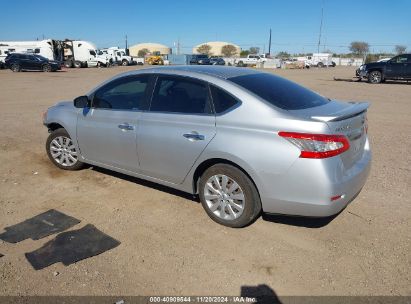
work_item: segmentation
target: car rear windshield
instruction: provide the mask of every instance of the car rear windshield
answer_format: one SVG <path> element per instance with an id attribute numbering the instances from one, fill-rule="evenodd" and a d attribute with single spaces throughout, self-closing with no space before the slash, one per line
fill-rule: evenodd
<path id="1" fill-rule="evenodd" d="M 248 90 L 275 106 L 287 110 L 296 110 L 310 108 L 320 106 L 326 104 L 329 100 L 312 91 L 286 79 L 267 73 L 258 73 L 254 74 L 235 77 L 227 79 L 233 82 Z"/>

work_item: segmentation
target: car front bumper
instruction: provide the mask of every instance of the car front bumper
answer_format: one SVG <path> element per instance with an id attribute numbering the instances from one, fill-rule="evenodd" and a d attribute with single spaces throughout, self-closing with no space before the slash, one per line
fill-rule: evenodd
<path id="1" fill-rule="evenodd" d="M 368 71 L 366 70 L 359 70 L 358 75 L 358 77 L 363 78 L 368 78 Z"/>
<path id="2" fill-rule="evenodd" d="M 348 169 L 344 169 L 344 165 L 340 157 L 333 157 L 326 159 L 318 160 L 301 158 L 297 160 L 284 176 L 280 176 L 269 185 L 264 185 L 262 190 L 259 187 L 263 211 L 269 213 L 317 217 L 327 217 L 338 213 L 343 209 L 356 197 L 363 187 L 369 174 L 371 166 L 371 151 L 370 151 L 368 139 L 362 157 L 353 166 Z M 333 201 L 331 198 L 342 195 L 342 197 Z"/>

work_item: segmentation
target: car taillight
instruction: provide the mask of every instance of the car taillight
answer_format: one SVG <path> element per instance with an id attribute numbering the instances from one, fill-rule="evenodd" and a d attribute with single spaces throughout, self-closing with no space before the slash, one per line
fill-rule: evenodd
<path id="1" fill-rule="evenodd" d="M 322 158 L 326 158 L 338 155 L 348 150 L 350 146 L 348 139 L 343 135 L 335 135 L 313 134 L 290 132 L 282 132 L 282 131 L 277 134 L 296 146 L 301 150 L 300 158 L 314 158 L 318 159 Z"/>

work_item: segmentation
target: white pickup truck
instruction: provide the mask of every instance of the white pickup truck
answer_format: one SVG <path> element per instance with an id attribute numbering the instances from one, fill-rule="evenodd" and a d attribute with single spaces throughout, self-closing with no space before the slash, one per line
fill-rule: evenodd
<path id="1" fill-rule="evenodd" d="M 109 47 L 111 48 L 101 50 L 102 52 L 111 56 L 114 62 L 124 66 L 132 65 L 137 64 L 142 64 L 138 62 L 133 57 L 126 55 L 125 49 L 121 49 L 117 47 Z"/>
<path id="2" fill-rule="evenodd" d="M 265 62 L 267 59 L 265 55 L 260 55 L 250 54 L 246 57 L 242 58 L 236 58 L 234 61 L 235 65 L 242 67 L 249 65 L 255 65 L 258 63 Z"/>

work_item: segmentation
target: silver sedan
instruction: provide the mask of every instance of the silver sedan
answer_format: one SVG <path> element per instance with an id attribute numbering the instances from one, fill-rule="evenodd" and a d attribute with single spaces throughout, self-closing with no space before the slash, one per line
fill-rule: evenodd
<path id="1" fill-rule="evenodd" d="M 339 213 L 362 189 L 370 169 L 371 154 L 367 133 L 367 103 L 345 102 L 330 100 L 284 78 L 255 70 L 213 66 L 181 66 L 152 68 L 128 72 L 108 80 L 87 94 L 72 101 L 58 103 L 44 113 L 44 122 L 50 133 L 46 145 L 47 153 L 51 161 L 61 169 L 72 170 L 80 169 L 85 163 L 130 175 L 198 195 L 207 214 L 216 222 L 231 227 L 244 227 L 257 219 L 261 212 L 305 216 L 323 217 Z"/>

